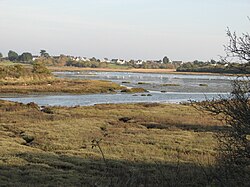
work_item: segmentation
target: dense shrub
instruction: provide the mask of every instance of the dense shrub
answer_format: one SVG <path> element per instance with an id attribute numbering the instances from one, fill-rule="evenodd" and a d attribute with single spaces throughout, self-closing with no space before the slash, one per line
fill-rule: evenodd
<path id="1" fill-rule="evenodd" d="M 32 72 L 36 74 L 46 74 L 50 75 L 51 73 L 46 67 L 43 63 L 34 63 L 33 66 Z"/>
<path id="2" fill-rule="evenodd" d="M 107 63 L 103 62 L 93 61 L 76 61 L 70 60 L 66 62 L 66 66 L 82 67 L 97 68 L 103 68 L 107 67 Z"/>
<path id="3" fill-rule="evenodd" d="M 0 66 L 0 79 L 14 79 L 27 78 L 31 78 L 37 75 L 43 75 L 43 77 L 47 77 L 52 75 L 51 74 L 50 72 L 44 65 L 36 63 L 36 64 L 33 65 L 33 69 L 27 68 L 21 65 L 5 66 Z"/>
<path id="4" fill-rule="evenodd" d="M 216 168 L 215 179 L 219 182 L 221 186 L 244 186 L 247 182 L 249 178 L 250 167 L 250 141 L 249 137 L 250 133 L 250 101 L 249 103 L 250 95 L 249 91 L 250 89 L 250 82 L 248 78 L 241 80 L 235 80 L 233 83 L 233 90 L 228 98 L 221 98 L 220 100 L 206 101 L 200 103 L 196 103 L 194 106 L 198 108 L 209 112 L 225 123 L 226 128 L 222 131 L 218 132 L 215 136 L 218 142 L 218 155 L 216 159 L 217 163 Z"/>
<path id="5" fill-rule="evenodd" d="M 217 66 L 204 64 L 202 65 L 197 65 L 190 63 L 186 63 L 177 68 L 177 71 L 182 72 L 201 72 L 218 73 L 224 73 L 237 74 L 241 74 L 250 73 L 250 65 L 248 64 L 235 64 L 237 63 L 226 65 L 228 66 L 222 65 L 215 65 Z"/>

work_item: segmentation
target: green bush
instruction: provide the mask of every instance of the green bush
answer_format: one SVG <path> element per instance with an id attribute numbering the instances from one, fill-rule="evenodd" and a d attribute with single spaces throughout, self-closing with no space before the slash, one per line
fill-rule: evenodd
<path id="1" fill-rule="evenodd" d="M 50 75 L 51 73 L 46 67 L 43 63 L 37 63 L 39 62 L 35 63 L 34 62 L 32 72 L 36 74 L 46 74 Z"/>
<path id="2" fill-rule="evenodd" d="M 52 76 L 51 73 L 43 64 L 36 63 L 33 65 L 33 69 L 27 68 L 24 67 L 24 66 L 17 64 L 19 65 L 4 66 L 0 66 L 0 79 L 11 79 L 28 78 L 32 78 L 37 77 L 36 75 L 46 75 L 41 77 L 44 77 Z M 38 76 L 40 77 L 42 76 Z"/>

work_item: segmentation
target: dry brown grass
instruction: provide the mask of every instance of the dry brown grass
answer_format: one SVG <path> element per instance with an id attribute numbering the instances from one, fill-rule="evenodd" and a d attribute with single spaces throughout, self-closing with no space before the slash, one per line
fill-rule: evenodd
<path id="1" fill-rule="evenodd" d="M 143 88 L 123 88 L 121 91 L 121 92 L 126 93 L 138 93 L 149 92 Z"/>
<path id="2" fill-rule="evenodd" d="M 208 115 L 202 115 L 190 106 L 167 104 L 138 104 L 100 105 L 85 107 L 52 107 L 49 114 L 41 111 L 35 104 L 25 105 L 0 100 L 0 169 L 2 173 L 0 179 L 0 184 L 9 184 L 21 186 L 29 185 L 34 186 L 52 185 L 67 186 L 91 186 L 98 182 L 102 186 L 106 186 L 111 181 L 118 186 L 123 186 L 124 182 L 130 185 L 153 184 L 157 182 L 162 185 L 169 185 L 179 174 L 175 172 L 176 166 L 181 167 L 183 180 L 180 184 L 201 182 L 201 184 L 206 184 L 206 179 L 199 168 L 199 164 L 209 167 L 214 159 L 216 143 L 213 137 L 213 133 L 221 129 L 221 123 Z M 100 143 L 108 163 L 108 169 L 106 169 L 98 149 L 91 149 L 91 141 L 96 138 L 102 137 L 102 128 L 109 134 Z M 35 139 L 31 143 L 27 143 L 27 136 Z M 127 122 L 120 120 L 125 117 L 129 118 Z M 48 176 L 51 180 L 44 180 Z"/>
<path id="3" fill-rule="evenodd" d="M 113 93 L 117 90 L 119 90 L 123 88 L 117 84 L 110 82 L 106 81 L 92 80 L 68 80 L 56 79 L 52 78 L 52 79 L 43 80 L 39 81 L 32 81 L 20 80 L 16 81 L 0 82 L 0 93 L 41 93 L 48 92 L 69 93 L 84 93 L 82 94 L 89 93 Z"/>

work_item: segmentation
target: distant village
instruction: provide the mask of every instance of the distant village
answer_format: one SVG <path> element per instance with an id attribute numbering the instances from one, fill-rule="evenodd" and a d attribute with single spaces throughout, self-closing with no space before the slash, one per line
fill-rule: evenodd
<path id="1" fill-rule="evenodd" d="M 29 52 L 25 52 L 20 55 L 14 51 L 10 50 L 7 57 L 4 57 L 0 52 L 0 61 L 6 61 L 17 62 L 21 63 L 30 64 L 34 62 L 39 62 L 49 66 L 70 66 L 79 67 L 102 68 L 132 68 L 155 69 L 175 69 L 178 71 L 193 72 L 191 71 L 200 72 L 221 72 L 234 73 L 242 72 L 242 70 L 237 70 L 240 68 L 244 68 L 242 64 L 222 61 L 217 61 L 213 60 L 207 61 L 202 61 L 196 60 L 192 62 L 186 62 L 175 60 L 170 60 L 166 55 L 163 59 L 157 60 L 133 60 L 135 59 L 127 60 L 116 58 L 110 59 L 106 58 L 100 59 L 94 57 L 90 58 L 86 57 L 66 55 L 51 56 L 45 50 L 41 50 L 39 55 L 33 55 Z"/>
<path id="2" fill-rule="evenodd" d="M 62 55 L 56 56 L 51 55 L 45 50 L 40 50 L 40 55 L 34 55 L 28 52 L 23 52 L 21 55 L 11 49 L 5 57 L 0 52 L 0 61 L 8 61 L 22 63 L 26 64 L 30 64 L 34 62 L 39 62 L 49 66 L 70 66 L 79 67 L 102 68 L 119 68 L 119 66 L 122 68 L 126 67 L 129 68 L 137 68 L 156 69 L 160 68 L 161 69 L 174 69 L 182 64 L 182 61 L 172 61 L 166 56 L 161 60 L 126 60 L 118 58 L 109 59 L 107 58 L 100 59 L 93 57 L 92 58 L 86 57 L 66 55 Z"/>
<path id="3" fill-rule="evenodd" d="M 219 64 L 224 63 L 219 61 L 218 62 L 213 60 L 204 62 L 196 60 L 192 62 L 184 62 L 180 60 L 173 60 L 169 59 L 166 55 L 163 59 L 151 60 L 146 60 L 136 59 L 126 60 L 119 58 L 108 59 L 108 58 L 99 59 L 94 57 L 89 58 L 89 57 L 74 56 L 68 55 L 64 55 L 62 54 L 58 56 L 48 55 L 50 54 L 45 51 L 47 50 L 42 50 L 40 51 L 40 55 L 33 55 L 29 52 L 25 52 L 20 55 L 18 54 L 14 51 L 10 50 L 7 57 L 4 57 L 0 51 L 0 58 L 3 62 L 3 60 L 20 61 L 34 61 L 39 60 L 43 57 L 51 58 L 54 59 L 67 58 L 67 60 L 70 60 L 76 62 L 100 62 L 104 63 L 113 64 L 123 65 L 130 64 L 141 65 L 146 63 L 165 64 L 169 63 L 170 64 L 182 65 L 186 63 L 192 63 L 196 64 L 207 63 L 215 65 L 219 63 Z M 21 58 L 24 57 L 23 59 Z"/>
<path id="4" fill-rule="evenodd" d="M 73 56 L 65 56 L 67 57 L 71 60 L 77 62 L 88 62 L 92 61 L 108 63 L 113 64 L 125 65 L 125 64 L 133 62 L 134 64 L 138 65 L 142 65 L 144 63 L 157 63 L 162 64 L 165 62 L 162 60 L 136 60 L 130 59 L 132 60 L 126 60 L 118 58 L 110 59 L 106 58 L 100 59 L 94 57 L 90 58 L 86 57 L 82 57 L 78 56 L 79 57 Z M 181 64 L 184 62 L 180 61 L 172 61 L 168 59 L 166 62 L 169 63 L 177 63 Z M 41 58 L 41 56 L 33 56 L 33 61 L 37 60 Z M 61 57 L 65 55 L 62 55 L 58 56 L 50 56 L 55 59 L 59 59 Z"/>

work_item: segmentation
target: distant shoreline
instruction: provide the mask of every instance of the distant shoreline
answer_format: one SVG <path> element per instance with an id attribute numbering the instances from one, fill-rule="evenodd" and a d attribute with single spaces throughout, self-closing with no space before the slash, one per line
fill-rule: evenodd
<path id="1" fill-rule="evenodd" d="M 142 73 L 162 73 L 171 74 L 190 75 L 207 75 L 226 76 L 237 76 L 237 74 L 228 74 L 218 73 L 200 72 L 177 72 L 176 69 L 139 69 L 134 68 L 128 69 L 122 69 L 104 68 L 86 68 L 74 67 L 64 66 L 60 67 L 52 66 L 48 66 L 48 68 L 52 71 L 92 71 L 115 72 L 123 72 Z"/>

